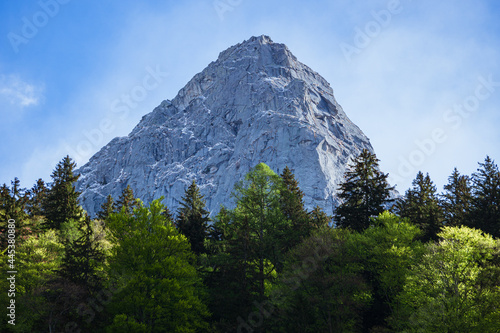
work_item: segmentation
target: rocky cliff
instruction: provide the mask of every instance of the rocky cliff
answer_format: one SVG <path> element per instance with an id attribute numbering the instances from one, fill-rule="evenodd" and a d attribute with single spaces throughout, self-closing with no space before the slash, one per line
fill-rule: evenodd
<path id="1" fill-rule="evenodd" d="M 206 199 L 207 205 L 213 216 L 222 204 L 232 206 L 231 192 L 235 183 L 259 162 L 264 162 L 279 174 L 286 165 L 292 169 L 305 196 L 306 207 L 311 208 L 318 205 L 331 215 L 336 199 L 335 193 L 351 158 L 359 154 L 363 147 L 373 151 L 369 140 L 357 126 L 351 122 L 335 99 L 329 83 L 317 73 L 297 60 L 284 44 L 274 43 L 267 35 L 251 38 L 224 51 L 200 73 L 196 74 L 172 100 L 166 100 L 144 117 L 128 136 L 113 139 L 77 171 L 81 176 L 77 184 L 77 190 L 81 191 L 80 203 L 92 215 L 96 214 L 108 193 L 117 198 L 128 184 L 133 188 L 135 195 L 147 202 L 164 195 L 166 204 L 172 211 L 176 210 L 187 186 L 195 179 Z"/>

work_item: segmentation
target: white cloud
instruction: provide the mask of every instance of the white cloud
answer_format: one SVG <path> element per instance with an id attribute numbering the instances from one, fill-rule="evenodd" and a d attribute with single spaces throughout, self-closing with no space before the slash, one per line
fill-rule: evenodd
<path id="1" fill-rule="evenodd" d="M 2 74 L 0 77 L 0 104 L 9 103 L 10 105 L 22 108 L 34 105 L 38 105 L 42 97 L 43 88 L 23 81 L 18 75 L 6 75 Z"/>

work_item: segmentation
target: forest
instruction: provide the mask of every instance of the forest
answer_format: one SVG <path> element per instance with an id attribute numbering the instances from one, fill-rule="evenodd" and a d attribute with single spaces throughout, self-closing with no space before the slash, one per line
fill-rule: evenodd
<path id="1" fill-rule="evenodd" d="M 0 300 L 4 312 L 0 328 L 1 332 L 256 332 L 500 332 L 500 172 L 494 161 L 487 156 L 472 175 L 463 175 L 455 168 L 440 194 L 428 174 L 418 173 L 410 189 L 396 197 L 374 154 L 364 150 L 351 164 L 339 189 L 340 202 L 331 217 L 318 207 L 312 210 L 304 209 L 303 193 L 292 171 L 287 167 L 278 175 L 262 162 L 235 184 L 232 196 L 234 201 L 225 205 L 211 218 L 195 180 L 187 186 L 179 210 L 172 212 L 158 199 L 146 204 L 134 196 L 133 188 L 126 186 L 119 198 L 108 196 L 96 217 L 90 217 L 79 204 L 74 184 L 78 179 L 75 162 L 67 155 L 55 166 L 49 184 L 40 178 L 31 189 L 22 188 L 18 178 L 0 188 L 0 242 L 3 277 L 0 281 Z M 7 269 L 16 270 L 14 295 L 8 292 L 13 280 L 8 280 Z M 7 308 L 15 299 L 15 317 L 9 317 Z M 15 228 L 15 242 L 11 238 L 13 224 Z"/>

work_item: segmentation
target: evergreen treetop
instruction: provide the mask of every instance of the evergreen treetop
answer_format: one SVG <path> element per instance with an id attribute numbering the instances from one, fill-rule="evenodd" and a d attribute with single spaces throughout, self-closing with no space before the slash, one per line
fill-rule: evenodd
<path id="1" fill-rule="evenodd" d="M 345 174 L 345 181 L 339 186 L 340 192 L 339 197 L 341 201 L 335 212 L 334 219 L 338 227 L 349 228 L 356 231 L 361 231 L 369 227 L 370 223 L 370 218 L 377 216 L 385 210 L 385 205 L 393 200 L 390 197 L 390 192 L 395 187 L 390 187 L 387 181 L 388 174 L 382 173 L 379 169 L 378 160 L 374 154 L 365 149 L 353 162 L 349 169 Z"/>

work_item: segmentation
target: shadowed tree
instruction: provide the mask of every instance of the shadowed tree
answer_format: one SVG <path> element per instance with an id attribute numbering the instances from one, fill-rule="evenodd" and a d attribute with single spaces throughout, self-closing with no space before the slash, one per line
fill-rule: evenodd
<path id="1" fill-rule="evenodd" d="M 133 213 L 133 209 L 138 206 L 137 205 L 137 200 L 134 196 L 132 188 L 128 184 L 127 187 L 123 190 L 121 195 L 116 203 L 116 212 L 120 212 L 124 209 L 126 213 L 131 214 Z"/>
<path id="2" fill-rule="evenodd" d="M 106 220 L 110 214 L 116 211 L 116 209 L 113 197 L 110 195 L 108 195 L 105 202 L 101 205 L 101 209 L 100 210 L 97 214 L 97 218 L 101 220 Z"/>
<path id="3" fill-rule="evenodd" d="M 475 228 L 479 228 L 485 232 L 495 237 L 500 237 L 500 173 L 498 167 L 488 155 L 483 163 L 479 163 L 480 167 L 472 176 L 473 186 L 473 196 L 471 226 Z"/>
<path id="4" fill-rule="evenodd" d="M 199 255 L 206 252 L 204 243 L 208 233 L 209 212 L 205 208 L 205 202 L 202 195 L 200 194 L 199 189 L 194 180 L 193 180 L 191 185 L 187 189 L 178 209 L 178 216 L 176 221 L 177 227 L 183 235 L 185 235 L 189 241 L 193 252 L 197 255 Z"/>
<path id="5" fill-rule="evenodd" d="M 53 184 L 48 193 L 43 205 L 45 215 L 47 219 L 46 223 L 48 228 L 60 229 L 63 223 L 71 219 L 77 220 L 82 217 L 82 211 L 78 204 L 78 197 L 80 193 L 75 190 L 74 183 L 78 180 L 79 176 L 74 174 L 74 170 L 76 165 L 68 155 L 62 161 L 58 163 L 51 176 L 53 180 Z"/>
<path id="6" fill-rule="evenodd" d="M 421 239 L 422 241 L 437 240 L 437 234 L 443 225 L 443 212 L 440 206 L 436 193 L 436 188 L 428 174 L 425 176 L 420 171 L 412 183 L 413 187 L 405 192 L 405 196 L 397 202 L 395 209 L 400 216 L 408 218 L 411 222 L 420 227 L 423 232 Z"/>
<path id="7" fill-rule="evenodd" d="M 455 167 L 452 174 L 448 179 L 448 183 L 444 187 L 445 191 L 441 197 L 441 207 L 443 208 L 444 216 L 444 222 L 446 226 L 458 226 L 470 224 L 469 220 L 471 216 L 470 214 L 472 199 L 470 180 L 469 176 L 461 175 Z"/>
<path id="8" fill-rule="evenodd" d="M 388 175 L 383 173 L 379 169 L 378 160 L 375 154 L 371 153 L 365 148 L 358 157 L 354 160 L 354 164 L 350 166 L 350 170 L 345 173 L 345 181 L 340 186 L 340 190 L 339 197 L 342 202 L 336 209 L 334 217 L 337 227 L 348 228 L 359 232 L 370 226 L 370 217 L 377 216 L 384 211 L 385 205 L 393 200 L 389 198 L 390 192 L 394 188 L 389 186 L 387 179 Z"/>

